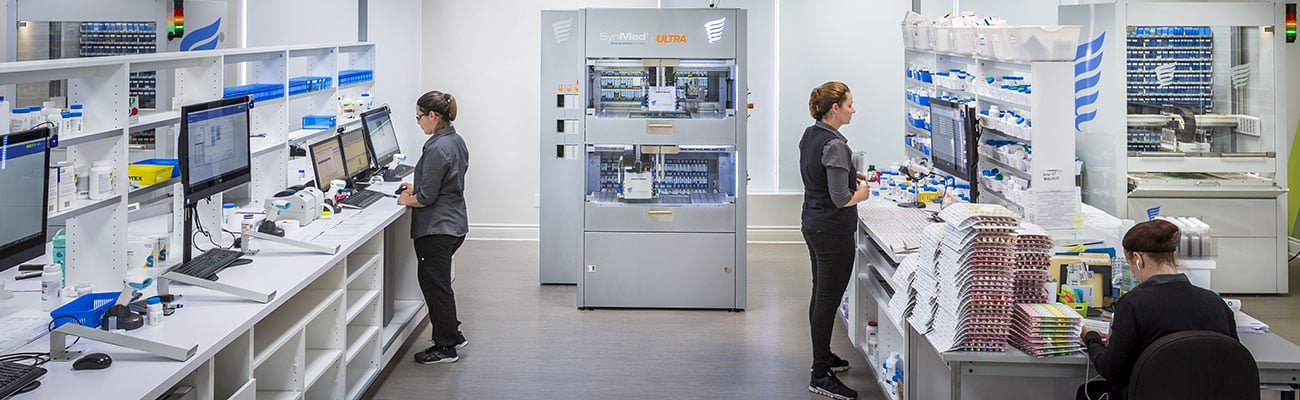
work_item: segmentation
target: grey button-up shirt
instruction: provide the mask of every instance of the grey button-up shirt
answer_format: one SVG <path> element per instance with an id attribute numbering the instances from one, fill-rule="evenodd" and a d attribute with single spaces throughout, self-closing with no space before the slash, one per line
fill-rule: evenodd
<path id="1" fill-rule="evenodd" d="M 454 127 L 448 127 L 437 131 L 423 144 L 421 157 L 416 164 L 413 184 L 415 197 L 424 208 L 413 208 L 411 236 L 415 238 L 438 234 L 462 237 L 468 233 L 468 225 L 466 204 L 464 196 L 465 176 L 468 168 L 469 156 L 468 150 L 461 136 L 457 134 Z"/>
<path id="2" fill-rule="evenodd" d="M 828 187 L 832 201 L 838 206 L 842 207 L 850 202 L 854 193 L 850 188 L 852 181 L 857 176 L 850 176 L 852 163 L 850 150 L 847 144 L 847 139 L 840 132 L 821 121 L 817 121 L 816 124 L 834 133 L 836 138 L 827 142 L 822 151 L 822 163 L 826 167 Z"/>

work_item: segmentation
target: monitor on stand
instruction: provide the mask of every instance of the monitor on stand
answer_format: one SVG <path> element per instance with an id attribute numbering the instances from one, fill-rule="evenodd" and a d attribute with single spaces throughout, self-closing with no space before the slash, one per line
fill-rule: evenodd
<path id="1" fill-rule="evenodd" d="M 388 165 L 392 164 L 394 158 L 400 151 L 398 139 L 392 123 L 390 110 L 386 105 L 366 112 L 362 114 L 362 128 L 367 136 L 374 164 L 384 172 L 385 180 L 392 181 L 400 180 L 401 176 L 410 173 L 413 169 L 406 165 L 399 165 L 392 170 L 387 170 Z"/>
<path id="2" fill-rule="evenodd" d="M 976 198 L 974 188 L 977 181 L 974 177 L 978 170 L 976 164 L 978 160 L 977 145 L 978 141 L 975 134 L 974 115 L 967 107 L 959 102 L 937 99 L 932 99 L 930 103 L 932 128 L 931 133 L 931 147 L 934 167 L 943 173 L 972 185 L 972 199 Z"/>
<path id="3" fill-rule="evenodd" d="M 249 97 L 239 97 L 196 104 L 182 107 L 178 145 L 178 155 L 186 206 L 184 244 L 182 261 L 187 262 L 191 260 L 193 247 L 194 209 L 199 201 L 247 183 L 251 182 L 249 126 Z M 208 225 L 215 223 L 220 232 L 220 224 L 215 221 L 207 221 Z"/>
<path id="4" fill-rule="evenodd" d="M 350 185 L 359 188 L 367 185 L 370 176 L 374 171 L 368 147 L 366 135 L 362 129 L 354 129 L 340 135 L 339 137 L 345 168 L 345 175 Z"/>
<path id="5" fill-rule="evenodd" d="M 339 137 L 331 137 L 307 146 L 312 160 L 316 182 L 316 186 L 323 192 L 330 193 L 330 181 L 344 179 L 347 175 L 345 162 Z"/>
<path id="6" fill-rule="evenodd" d="M 0 271 L 6 270 L 44 254 L 46 242 L 49 180 L 49 149 L 48 144 L 49 128 L 41 128 L 0 135 L 0 184 L 8 193 L 0 198 L 0 243 Z"/>

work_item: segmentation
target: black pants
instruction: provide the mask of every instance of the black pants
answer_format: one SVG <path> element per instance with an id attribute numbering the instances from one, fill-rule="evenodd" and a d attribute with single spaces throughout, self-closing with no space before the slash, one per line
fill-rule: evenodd
<path id="1" fill-rule="evenodd" d="M 457 341 L 457 334 L 460 323 L 457 318 L 454 293 L 452 288 L 451 273 L 453 255 L 463 243 L 464 237 L 445 235 L 431 235 L 415 239 L 414 245 L 418 261 L 417 278 L 427 305 L 432 331 L 432 338 L 435 345 L 447 347 L 454 346 Z"/>
<path id="2" fill-rule="evenodd" d="M 831 355 L 830 345 L 835 316 L 838 310 L 848 283 L 851 278 L 855 253 L 854 234 L 802 232 L 810 253 L 813 287 L 809 310 L 809 318 L 814 361 L 812 365 L 813 372 L 821 372 L 830 369 Z"/>

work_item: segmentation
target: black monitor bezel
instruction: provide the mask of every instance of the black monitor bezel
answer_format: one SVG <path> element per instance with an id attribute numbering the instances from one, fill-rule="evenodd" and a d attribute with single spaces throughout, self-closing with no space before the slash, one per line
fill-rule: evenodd
<path id="1" fill-rule="evenodd" d="M 361 126 L 365 134 L 367 146 L 369 150 L 372 163 L 376 166 L 381 168 L 386 166 L 392 162 L 395 155 L 401 152 L 400 140 L 398 142 L 397 150 L 381 157 L 374 147 L 372 137 L 373 133 L 366 121 L 368 117 L 375 114 L 388 114 L 389 124 L 392 124 L 392 120 L 391 109 L 386 105 L 362 113 L 360 117 L 361 119 Z M 396 141 L 396 131 L 393 130 L 394 138 Z"/>
<path id="2" fill-rule="evenodd" d="M 945 160 L 938 156 L 935 150 L 939 146 L 933 141 L 937 139 L 932 131 L 931 136 L 932 140 L 931 145 L 931 162 L 935 169 L 941 172 L 973 184 L 976 181 L 972 178 L 978 173 L 978 141 L 975 124 L 972 123 L 974 113 L 961 103 L 939 99 L 932 99 L 930 103 L 932 119 L 935 114 L 934 107 L 945 107 L 953 109 L 959 112 L 959 119 L 965 146 L 960 149 L 954 149 L 954 154 L 959 151 L 966 153 L 966 172 L 959 171 L 956 160 Z"/>
<path id="3" fill-rule="evenodd" d="M 310 159 L 317 188 L 324 192 L 328 192 L 329 181 L 323 180 L 322 181 L 318 163 L 316 161 L 316 146 L 323 144 L 328 141 L 334 141 L 339 148 L 341 155 L 343 145 L 340 136 L 336 135 L 319 141 L 309 144 L 307 149 Z M 346 160 L 340 159 L 339 161 L 342 165 L 344 172 L 344 176 L 336 179 L 347 179 Z"/>
<path id="4" fill-rule="evenodd" d="M 40 234 L 0 245 L 0 271 L 4 271 L 41 256 L 45 253 L 45 246 L 48 233 L 48 220 L 49 194 L 50 186 L 48 170 L 41 172 L 45 192 L 42 196 L 41 220 Z M 0 134 L 0 147 L 6 139 L 14 143 L 33 141 L 39 139 L 45 141 L 44 161 L 41 165 L 45 168 L 49 166 L 51 146 L 49 140 L 51 130 L 47 127 L 41 127 L 13 133 Z"/>
<path id="5" fill-rule="evenodd" d="M 185 190 L 185 206 L 194 206 L 200 200 L 251 182 L 251 138 L 245 141 L 246 146 L 245 152 L 249 154 L 249 163 L 241 168 L 226 172 L 204 182 L 195 183 L 190 181 L 188 138 L 189 122 L 187 117 L 190 113 L 237 105 L 243 103 L 249 106 L 245 111 L 247 115 L 252 109 L 251 98 L 247 96 L 218 100 L 184 106 L 181 109 L 177 152 L 179 160 L 178 166 L 181 170 L 182 183 Z M 245 118 L 246 125 L 244 129 L 246 135 L 250 132 L 251 114 Z"/>

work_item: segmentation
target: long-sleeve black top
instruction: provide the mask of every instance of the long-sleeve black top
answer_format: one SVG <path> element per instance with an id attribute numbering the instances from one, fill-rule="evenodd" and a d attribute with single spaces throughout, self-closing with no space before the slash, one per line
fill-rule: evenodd
<path id="1" fill-rule="evenodd" d="M 1107 345 L 1097 333 L 1089 333 L 1084 339 L 1090 357 L 1097 371 L 1108 381 L 1118 388 L 1126 388 L 1132 368 L 1143 351 L 1159 338 L 1175 332 L 1196 330 L 1218 332 L 1238 339 L 1233 312 L 1216 293 L 1194 286 L 1184 274 L 1154 275 L 1140 284 L 1120 299 L 1116 304 Z"/>

